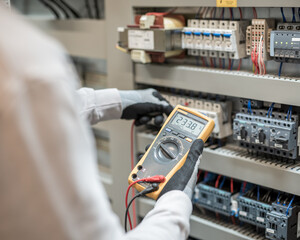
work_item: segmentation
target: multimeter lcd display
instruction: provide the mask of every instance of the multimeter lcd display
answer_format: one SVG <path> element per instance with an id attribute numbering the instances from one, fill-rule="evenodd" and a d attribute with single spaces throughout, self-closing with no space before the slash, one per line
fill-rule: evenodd
<path id="1" fill-rule="evenodd" d="M 196 136 L 199 136 L 201 132 L 205 126 L 206 125 L 195 120 L 180 113 L 177 113 L 177 114 L 173 119 L 171 123 L 174 127 L 178 128 L 183 131 L 188 132 Z"/>

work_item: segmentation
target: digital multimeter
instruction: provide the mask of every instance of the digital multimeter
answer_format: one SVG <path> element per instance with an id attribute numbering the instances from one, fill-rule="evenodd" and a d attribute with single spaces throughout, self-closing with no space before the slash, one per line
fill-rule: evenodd
<path id="1" fill-rule="evenodd" d="M 165 122 L 155 139 L 142 158 L 132 171 L 128 178 L 129 184 L 139 179 L 159 175 L 165 176 L 165 181 L 159 184 L 159 190 L 146 195 L 156 200 L 166 184 L 178 170 L 182 167 L 186 160 L 186 158 L 192 143 L 196 139 L 202 139 L 205 143 L 214 128 L 214 121 L 211 119 L 195 110 L 179 105 L 177 105 Z M 134 186 L 139 192 L 144 190 L 149 184 L 140 182 L 142 183 L 136 183 Z"/>

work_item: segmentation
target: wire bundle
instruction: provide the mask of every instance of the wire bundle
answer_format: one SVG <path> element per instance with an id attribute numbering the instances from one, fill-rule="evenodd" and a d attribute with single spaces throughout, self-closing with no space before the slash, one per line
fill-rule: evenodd
<path id="1" fill-rule="evenodd" d="M 71 18 L 72 16 L 76 18 L 81 18 L 80 14 L 71 6 L 65 1 L 63 0 L 40 0 L 40 2 L 52 12 L 57 19 L 61 19 L 61 14 L 60 16 L 59 11 L 61 11 L 67 19 Z"/>
<path id="2" fill-rule="evenodd" d="M 262 35 L 261 34 L 260 40 L 258 44 L 258 46 L 254 46 L 254 47 L 251 53 L 251 59 L 255 68 L 255 74 L 264 75 L 266 74 L 266 68 L 263 58 L 264 60 L 264 40 Z"/>

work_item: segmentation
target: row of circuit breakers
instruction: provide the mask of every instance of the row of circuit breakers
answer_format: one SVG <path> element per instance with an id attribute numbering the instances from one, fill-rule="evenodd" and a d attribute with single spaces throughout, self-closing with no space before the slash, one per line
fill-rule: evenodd
<path id="1" fill-rule="evenodd" d="M 233 224 L 238 224 L 248 223 L 255 226 L 257 233 L 264 234 L 267 239 L 290 240 L 295 240 L 300 238 L 300 214 L 299 197 L 290 194 L 279 192 L 275 190 L 261 187 L 250 183 L 242 182 L 226 177 L 206 172 L 197 185 L 195 189 L 195 193 L 193 199 L 194 206 L 206 209 L 215 213 L 216 217 L 220 218 L 219 214 L 225 217 L 231 217 Z M 236 220 L 241 221 L 237 223 Z"/>
<path id="2" fill-rule="evenodd" d="M 203 99 L 196 97 L 188 97 L 171 93 L 161 93 L 173 106 L 179 105 L 187 106 L 195 109 L 211 118 L 215 121 L 215 126 L 212 133 L 212 139 L 218 140 L 219 144 L 223 144 L 230 137 L 241 146 L 271 159 L 288 159 L 296 161 L 299 157 L 299 150 L 298 146 L 300 145 L 298 137 L 299 125 L 298 115 L 292 113 L 292 106 L 288 107 L 273 103 L 269 104 L 259 101 L 253 101 L 242 99 L 240 100 L 241 106 L 239 111 L 232 117 L 232 101 L 226 100 L 219 100 Z"/>
<path id="3" fill-rule="evenodd" d="M 133 61 L 144 63 L 158 62 L 163 63 L 167 57 L 184 57 L 186 51 L 187 55 L 225 59 L 240 59 L 251 56 L 254 62 L 260 63 L 271 59 L 282 62 L 300 62 L 300 23 L 278 23 L 276 27 L 275 19 L 252 19 L 252 22 L 245 20 L 214 20 L 188 19 L 186 24 L 186 20 L 183 15 L 176 14 L 162 15 L 152 15 L 152 13 L 135 17 L 135 24 L 118 28 L 119 36 L 118 48 L 125 52 L 129 52 Z"/>

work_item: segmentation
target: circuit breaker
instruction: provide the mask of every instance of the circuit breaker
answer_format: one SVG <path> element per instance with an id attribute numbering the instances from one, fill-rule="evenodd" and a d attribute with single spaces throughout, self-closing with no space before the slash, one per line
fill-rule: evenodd
<path id="1" fill-rule="evenodd" d="M 300 239 L 300 207 L 296 205 L 295 206 L 291 206 L 287 204 L 284 205 L 280 203 L 272 203 L 272 211 L 267 214 L 266 231 L 266 237 L 269 239 L 293 240 Z"/>
<path id="2" fill-rule="evenodd" d="M 238 113 L 235 117 L 233 124 L 233 139 L 239 141 L 241 146 L 242 146 L 255 151 L 262 152 L 275 155 L 286 158 L 296 159 L 298 155 L 297 139 L 298 123 L 294 120 L 295 121 L 285 119 L 284 115 L 280 115 L 281 119 L 277 118 L 273 118 L 264 116 L 257 116 L 249 114 L 243 113 Z"/>
<path id="3" fill-rule="evenodd" d="M 229 191 L 224 190 L 216 188 L 205 183 L 201 183 L 196 186 L 196 187 L 194 199 L 194 203 L 197 205 L 204 207 L 212 211 L 213 211 L 217 212 L 226 216 L 232 216 L 234 211 L 236 211 L 231 207 L 235 205 L 236 204 L 232 204 L 232 201 L 235 201 L 237 197 L 237 193 L 232 193 Z"/>
<path id="4" fill-rule="evenodd" d="M 244 58 L 246 55 L 245 34 L 246 28 L 250 22 L 246 21 L 230 21 L 222 20 L 224 21 L 214 20 L 208 20 L 188 19 L 188 26 L 182 30 L 182 48 L 189 49 L 188 54 L 193 55 L 216 57 L 236 59 Z M 195 51 L 190 51 L 193 49 Z"/>

